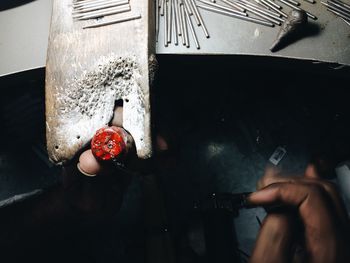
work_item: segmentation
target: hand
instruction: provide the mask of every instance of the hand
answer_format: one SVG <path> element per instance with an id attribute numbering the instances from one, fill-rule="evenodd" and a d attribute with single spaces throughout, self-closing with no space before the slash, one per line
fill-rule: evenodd
<path id="1" fill-rule="evenodd" d="M 302 262 L 323 262 L 327 263 L 336 262 L 350 262 L 348 250 L 349 220 L 347 214 L 340 197 L 335 187 L 329 182 L 320 179 L 313 165 L 309 165 L 303 177 L 283 177 L 279 175 L 279 171 L 274 167 L 269 167 L 266 171 L 265 175 L 258 185 L 258 191 L 250 195 L 247 200 L 250 204 L 267 207 L 276 206 L 286 209 L 279 212 L 269 212 L 266 218 L 259 233 L 253 253 L 250 260 L 251 263 L 260 262 Z M 304 254 L 296 253 L 294 248 L 298 246 L 304 248 Z M 304 230 L 303 235 L 299 240 L 297 234 Z M 302 230 L 298 229 L 301 221 Z"/>
<path id="2" fill-rule="evenodd" d="M 122 201 L 123 193 L 130 180 L 130 174 L 117 170 L 112 164 L 99 162 L 93 155 L 91 150 L 87 148 L 79 157 L 79 161 L 72 161 L 71 165 L 64 167 L 63 172 L 64 189 L 66 204 L 70 205 L 70 210 L 83 217 L 89 220 L 110 218 L 114 214 L 119 211 Z M 123 112 L 121 107 L 118 107 L 115 111 L 112 123 L 113 126 L 122 126 L 122 116 Z"/>

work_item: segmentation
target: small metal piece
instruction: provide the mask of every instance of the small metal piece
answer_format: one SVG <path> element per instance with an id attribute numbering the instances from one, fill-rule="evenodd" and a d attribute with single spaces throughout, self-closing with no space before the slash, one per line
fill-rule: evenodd
<path id="1" fill-rule="evenodd" d="M 171 1 L 173 13 L 173 20 L 172 18 L 173 23 L 172 23 L 173 25 L 174 34 L 173 32 L 174 39 L 174 44 L 177 45 L 178 45 L 178 35 L 177 16 L 175 5 L 175 0 L 173 0 Z"/>
<path id="2" fill-rule="evenodd" d="M 117 14 L 130 11 L 131 10 L 130 5 L 126 5 L 128 6 L 121 6 L 117 8 L 103 10 L 98 12 L 92 12 L 87 15 L 87 14 L 82 16 L 74 17 L 75 18 L 78 20 L 83 20 L 95 18 L 106 16 L 110 15 Z"/>
<path id="3" fill-rule="evenodd" d="M 290 7 L 295 10 L 302 11 L 306 12 L 307 16 L 314 20 L 317 20 L 317 17 L 310 13 L 292 4 L 285 0 L 277 0 L 280 2 Z"/>
<path id="4" fill-rule="evenodd" d="M 228 0 L 221 0 L 222 2 L 242 12 L 245 12 L 245 9 L 237 5 L 235 5 L 237 4 Z"/>
<path id="5" fill-rule="evenodd" d="M 281 21 L 282 23 L 283 21 L 284 20 L 280 21 L 276 18 L 271 18 L 270 14 L 261 9 L 251 6 L 246 5 L 242 3 L 237 3 L 238 5 L 242 5 L 246 10 L 260 17 L 277 25 L 281 25 Z M 281 19 L 280 17 L 279 19 Z"/>
<path id="6" fill-rule="evenodd" d="M 115 24 L 123 22 L 125 22 L 133 20 L 140 19 L 141 17 L 141 15 L 135 15 L 137 16 L 133 16 L 122 18 L 117 19 L 109 21 L 104 22 L 100 22 L 92 25 L 84 26 L 83 29 L 92 28 L 94 28 L 109 25 Z"/>
<path id="7" fill-rule="evenodd" d="M 203 5 L 199 4 L 197 4 L 197 6 L 203 9 L 214 12 L 220 14 L 236 18 L 240 19 L 265 26 L 274 27 L 274 24 L 268 21 L 259 19 L 257 18 L 249 17 L 241 15 L 231 12 L 226 11 L 216 8 Z"/>
<path id="8" fill-rule="evenodd" d="M 284 157 L 287 152 L 283 147 L 279 146 L 280 147 L 277 147 L 269 159 L 270 162 L 276 166 L 279 164 Z"/>
<path id="9" fill-rule="evenodd" d="M 309 3 L 314 4 L 315 2 L 315 0 L 303 0 Z"/>
<path id="10" fill-rule="evenodd" d="M 288 17 L 288 15 L 279 9 L 274 7 L 275 6 L 270 5 L 270 2 L 266 2 L 265 0 L 257 0 L 259 1 L 267 6 L 273 10 L 277 13 L 286 18 Z"/>
<path id="11" fill-rule="evenodd" d="M 243 16 L 247 16 L 247 14 L 243 12 L 237 10 L 224 6 L 221 5 L 216 3 L 212 3 L 205 0 L 198 0 L 198 1 L 213 7 L 216 8 L 229 12 L 235 13 Z"/>
<path id="12" fill-rule="evenodd" d="M 200 27 L 201 23 L 199 17 L 198 9 L 197 9 L 196 5 L 193 0 L 186 0 L 190 3 L 189 4 L 191 7 L 195 21 L 198 27 L 199 25 Z"/>
<path id="13" fill-rule="evenodd" d="M 190 0 L 192 3 L 193 8 L 198 17 L 198 18 L 200 22 L 201 27 L 206 38 L 209 38 L 210 36 L 208 31 L 205 25 L 204 21 L 202 17 L 194 0 Z"/>

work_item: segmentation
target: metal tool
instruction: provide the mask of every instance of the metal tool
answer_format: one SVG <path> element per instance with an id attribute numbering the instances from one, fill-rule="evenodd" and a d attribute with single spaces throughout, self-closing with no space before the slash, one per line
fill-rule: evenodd
<path id="1" fill-rule="evenodd" d="M 167 4 L 168 6 L 168 1 L 165 0 L 164 3 L 164 46 L 167 47 L 168 45 L 168 34 L 169 36 L 168 31 L 169 27 L 168 26 L 169 21 L 168 16 L 168 9 Z"/>
<path id="2" fill-rule="evenodd" d="M 170 43 L 171 43 L 172 35 L 172 3 L 171 5 L 172 0 L 166 0 L 167 16 L 168 21 L 167 24 L 168 27 L 167 32 L 167 42 Z"/>
<path id="3" fill-rule="evenodd" d="M 341 17 L 342 20 L 349 26 L 350 26 L 350 21 L 347 20 Z"/>
<path id="4" fill-rule="evenodd" d="M 120 18 L 104 22 L 99 22 L 92 25 L 84 26 L 83 29 L 94 28 L 100 27 L 103 26 L 115 24 L 123 22 L 125 22 L 133 20 L 140 19 L 141 17 L 141 15 L 134 15 L 136 16 L 131 16 L 123 18 Z"/>
<path id="5" fill-rule="evenodd" d="M 155 13 L 155 20 L 156 18 L 155 25 L 155 32 L 156 42 L 158 42 L 159 34 L 159 28 L 160 14 L 159 10 L 160 12 L 159 0 L 156 0 Z"/>
<path id="6" fill-rule="evenodd" d="M 274 52 L 280 49 L 290 41 L 290 39 L 304 30 L 306 24 L 308 20 L 306 12 L 302 10 L 292 10 L 289 15 L 286 21 L 283 23 L 275 41 L 270 49 L 273 53 Z M 277 164 L 283 157 L 286 152 L 284 148 L 280 147 L 281 148 L 277 148 L 274 154 L 270 159 L 271 162 L 274 163 L 274 160 Z"/>
<path id="7" fill-rule="evenodd" d="M 255 23 L 266 26 L 273 27 L 274 27 L 274 24 L 268 21 L 256 18 L 250 17 L 245 16 L 241 15 L 235 13 L 222 10 L 217 8 L 211 7 L 205 5 L 199 4 L 197 4 L 197 6 L 203 9 L 216 13 L 232 17 Z"/>
<path id="8" fill-rule="evenodd" d="M 281 17 L 280 14 L 279 14 L 274 11 L 269 10 L 266 6 L 261 6 L 250 2 L 246 0 L 241 0 L 239 1 L 243 2 L 245 6 L 248 6 L 256 9 L 259 10 L 263 11 L 264 13 L 268 15 L 268 14 L 272 15 L 270 16 L 274 18 L 279 18 Z M 282 18 L 280 22 L 283 22 L 283 20 Z"/>
<path id="9" fill-rule="evenodd" d="M 294 0 L 285 0 L 288 2 L 293 5 L 298 6 L 300 6 L 300 3 Z"/>
<path id="10" fill-rule="evenodd" d="M 339 8 L 340 9 L 350 13 L 350 8 L 347 7 L 336 2 L 332 1 L 327 1 L 327 3 L 331 5 Z"/>
<path id="11" fill-rule="evenodd" d="M 188 5 L 192 12 L 192 16 L 194 17 L 195 23 L 198 25 L 196 26 L 200 26 L 200 22 L 198 14 L 196 12 L 197 9 L 194 8 L 196 7 L 191 0 L 185 0 L 183 1 L 187 1 Z"/>

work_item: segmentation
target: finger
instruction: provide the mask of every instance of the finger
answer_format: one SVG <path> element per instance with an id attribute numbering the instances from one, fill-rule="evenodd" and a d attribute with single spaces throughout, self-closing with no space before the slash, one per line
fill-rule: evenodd
<path id="1" fill-rule="evenodd" d="M 262 262 L 277 263 L 289 262 L 292 255 L 292 246 L 295 238 L 293 234 L 295 227 L 291 218 L 288 214 L 273 213 L 266 216 L 261 228 L 250 259 L 250 263 L 258 263 Z"/>
<path id="2" fill-rule="evenodd" d="M 316 256 L 316 258 L 322 258 L 323 254 L 325 258 L 325 262 L 332 262 L 332 258 L 327 258 L 334 256 L 332 248 L 334 248 L 334 244 L 337 244 L 340 234 L 337 227 L 336 219 L 325 195 L 322 188 L 317 186 L 298 183 L 276 183 L 250 195 L 248 198 L 248 202 L 254 205 L 266 206 L 279 205 L 288 205 L 296 208 L 305 226 L 305 231 L 306 245 L 312 256 Z M 329 248 L 332 250 L 325 253 L 325 248 Z"/>
<path id="3" fill-rule="evenodd" d="M 304 176 L 307 178 L 314 179 L 320 179 L 320 177 L 318 173 L 315 165 L 311 164 L 309 164 L 306 169 L 305 172 Z"/>
<path id="4" fill-rule="evenodd" d="M 322 188 L 326 192 L 327 192 L 329 196 L 332 201 L 332 206 L 334 206 L 337 215 L 341 221 L 344 226 L 348 224 L 348 218 L 346 209 L 342 200 L 336 188 L 332 183 L 319 179 L 316 169 L 314 165 L 310 164 L 307 168 L 305 172 L 305 177 L 301 177 L 293 176 L 284 177 L 279 175 L 279 170 L 274 168 L 269 168 L 271 171 L 267 171 L 265 176 L 260 180 L 258 189 L 261 189 L 269 185 L 277 183 L 299 183 L 311 185 L 314 184 Z"/>
<path id="5" fill-rule="evenodd" d="M 90 148 L 89 150 L 87 150 L 80 155 L 78 165 L 77 165 L 80 172 L 87 176 L 93 177 L 94 176 L 95 176 L 101 172 L 102 167 L 101 165 L 94 156 Z"/>
<path id="6" fill-rule="evenodd" d="M 123 107 L 119 106 L 117 106 L 114 111 L 114 113 L 113 118 L 111 122 L 111 126 L 123 127 Z"/>

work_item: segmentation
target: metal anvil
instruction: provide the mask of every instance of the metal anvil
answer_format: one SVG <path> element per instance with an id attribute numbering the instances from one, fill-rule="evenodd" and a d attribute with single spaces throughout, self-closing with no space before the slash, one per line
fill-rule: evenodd
<path id="1" fill-rule="evenodd" d="M 123 126 L 134 138 L 137 154 L 141 158 L 148 158 L 152 154 L 150 114 L 150 88 L 157 63 L 154 54 L 154 31 L 153 0 L 130 0 L 131 14 L 141 14 L 141 19 L 133 20 L 101 27 L 84 29 L 82 27 L 96 23 L 96 19 L 80 21 L 75 21 L 72 16 L 72 6 L 73 0 L 54 0 L 46 68 L 46 118 L 47 146 L 50 159 L 54 162 L 60 164 L 72 159 L 91 139 L 96 131 L 110 122 L 113 116 L 116 101 L 123 100 Z M 113 15 L 104 18 L 104 20 L 113 19 Z"/>

